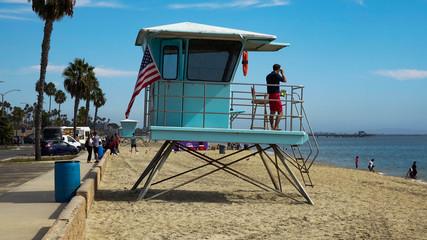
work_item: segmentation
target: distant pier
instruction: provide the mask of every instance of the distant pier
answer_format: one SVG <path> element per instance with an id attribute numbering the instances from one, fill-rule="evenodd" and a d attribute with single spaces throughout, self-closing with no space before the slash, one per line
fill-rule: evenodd
<path id="1" fill-rule="evenodd" d="M 317 137 L 321 136 L 330 137 L 366 137 L 375 136 L 375 134 L 369 134 L 364 131 L 360 131 L 357 133 L 352 134 L 344 133 L 315 133 L 314 135 Z"/>

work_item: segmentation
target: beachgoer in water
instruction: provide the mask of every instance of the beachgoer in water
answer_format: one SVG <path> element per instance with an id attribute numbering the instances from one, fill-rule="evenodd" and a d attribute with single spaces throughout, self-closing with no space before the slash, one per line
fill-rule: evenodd
<path id="1" fill-rule="evenodd" d="M 359 161 L 359 156 L 356 156 L 355 162 L 356 168 L 357 170 Z"/>
<path id="2" fill-rule="evenodd" d="M 283 110 L 282 105 L 280 98 L 280 82 L 286 83 L 287 81 L 283 70 L 279 64 L 274 64 L 272 72 L 266 76 L 266 80 L 267 84 L 275 84 L 272 86 L 267 86 L 267 92 L 269 95 L 269 100 L 270 114 L 269 118 L 270 124 L 272 130 L 279 130 L 279 123 L 283 114 Z"/>
<path id="3" fill-rule="evenodd" d="M 374 167 L 374 159 L 371 159 L 368 166 L 369 171 L 375 172 Z"/>
<path id="4" fill-rule="evenodd" d="M 411 178 L 416 179 L 417 175 L 417 169 L 416 162 L 415 160 L 411 168 L 409 169 L 409 173 L 410 177 L 413 177 Z"/>

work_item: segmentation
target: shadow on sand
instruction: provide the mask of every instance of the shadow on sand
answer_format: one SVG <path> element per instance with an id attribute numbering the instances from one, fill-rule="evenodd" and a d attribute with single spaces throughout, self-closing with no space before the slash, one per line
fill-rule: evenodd
<path id="1" fill-rule="evenodd" d="M 232 202 L 227 199 L 226 194 L 214 191 L 199 191 L 177 190 L 172 191 L 164 194 L 157 197 L 152 200 L 160 200 L 172 202 L 196 202 L 219 203 L 224 203 L 231 204 Z M 115 191 L 109 190 L 98 190 L 95 199 L 97 201 L 136 201 L 141 190 L 139 189 L 134 191 L 130 190 L 119 190 Z M 150 189 L 147 194 L 145 198 L 149 198 L 163 191 L 164 190 Z"/>

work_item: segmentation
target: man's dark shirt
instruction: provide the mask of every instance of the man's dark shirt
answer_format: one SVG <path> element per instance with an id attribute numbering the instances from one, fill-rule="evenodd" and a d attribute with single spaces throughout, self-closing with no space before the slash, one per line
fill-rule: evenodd
<path id="1" fill-rule="evenodd" d="M 280 82 L 284 82 L 284 77 L 279 75 L 279 74 L 273 71 L 274 72 L 272 72 L 266 76 L 266 80 L 267 84 L 274 84 L 277 86 L 267 86 L 267 92 L 268 94 L 275 93 L 280 93 Z"/>

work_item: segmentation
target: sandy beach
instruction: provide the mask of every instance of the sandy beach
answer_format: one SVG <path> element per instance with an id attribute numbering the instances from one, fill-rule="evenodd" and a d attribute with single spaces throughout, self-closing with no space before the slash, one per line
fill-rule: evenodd
<path id="1" fill-rule="evenodd" d="M 121 153 L 112 157 L 108 163 L 105 176 L 102 180 L 86 224 L 86 239 L 427 239 L 427 185 L 398 177 L 386 176 L 362 170 L 344 169 L 321 165 L 313 166 L 310 173 L 315 187 L 305 187 L 315 205 L 303 204 L 273 192 L 267 192 L 222 171 L 217 172 L 150 201 L 136 201 L 139 191 L 129 191 L 162 144 L 159 143 L 139 144 L 139 154 L 130 154 L 130 145 L 121 145 Z M 173 152 L 155 179 L 162 179 L 199 165 L 202 161 L 184 152 Z M 259 157 L 255 156 L 240 162 L 232 167 L 271 186 L 271 182 Z M 152 186 L 147 197 L 196 176 L 200 175 L 216 168 L 208 167 L 167 182 Z M 284 183 L 284 191 L 294 197 L 295 191 L 289 183 Z M 219 155 L 218 151 L 203 151 L 209 156 L 215 158 Z"/>

